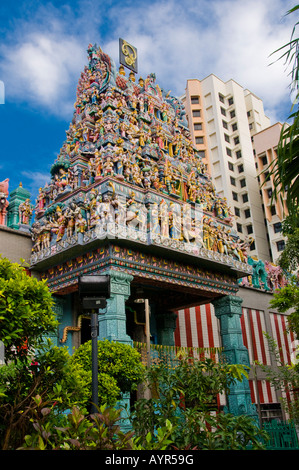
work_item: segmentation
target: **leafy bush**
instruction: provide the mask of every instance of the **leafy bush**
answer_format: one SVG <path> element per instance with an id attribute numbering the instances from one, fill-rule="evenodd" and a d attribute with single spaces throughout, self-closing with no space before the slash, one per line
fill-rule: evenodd
<path id="1" fill-rule="evenodd" d="M 153 439 L 150 434 L 147 436 L 145 446 L 140 443 L 140 439 L 134 435 L 133 431 L 122 432 L 120 426 L 122 410 L 109 407 L 103 405 L 98 408 L 98 412 L 88 416 L 81 411 L 78 407 L 74 407 L 68 415 L 64 415 L 62 420 L 60 426 L 53 426 L 50 416 L 52 411 L 48 408 L 42 408 L 39 414 L 33 424 L 34 430 L 32 433 L 25 436 L 25 441 L 19 449 L 40 450 L 124 450 L 165 449 L 171 442 L 168 438 L 172 428 L 171 422 L 167 422 L 165 428 L 159 428 L 157 432 L 157 439 Z"/>
<path id="2" fill-rule="evenodd" d="M 65 411 L 82 402 L 86 402 L 89 395 L 89 391 L 85 382 L 84 371 L 80 366 L 71 363 L 69 354 L 66 347 L 53 347 L 49 340 L 36 354 L 33 360 L 28 358 L 0 367 L 0 444 L 2 449 L 13 449 L 20 444 L 31 425 L 31 421 L 39 411 L 41 406 L 55 409 L 56 418 Z M 40 400 L 33 400 L 35 396 L 40 396 Z"/>
<path id="3" fill-rule="evenodd" d="M 122 394 L 134 390 L 141 381 L 143 376 L 144 367 L 141 362 L 140 353 L 129 345 L 117 342 L 112 342 L 105 340 L 103 341 L 98 341 L 98 378 L 99 400 L 100 405 L 105 403 L 111 406 L 115 404 L 118 399 L 120 399 Z M 92 370 L 91 355 L 91 341 L 88 341 L 79 347 L 74 353 L 71 358 L 71 363 L 79 365 L 85 372 L 86 387 L 91 391 Z M 90 403 L 91 398 L 91 394 L 88 398 Z M 87 405 L 87 401 L 83 404 Z"/>
<path id="4" fill-rule="evenodd" d="M 170 438 L 177 449 L 245 449 L 248 444 L 255 448 L 263 448 L 262 442 L 266 435 L 257 427 L 255 422 L 248 416 L 234 416 L 229 414 L 219 413 L 215 397 L 222 393 L 229 393 L 229 386 L 236 381 L 242 381 L 247 375 L 246 368 L 241 365 L 237 365 L 217 363 L 209 359 L 201 361 L 188 356 L 180 358 L 175 367 L 170 367 L 164 362 L 154 365 L 147 371 L 146 377 L 147 383 L 152 393 L 152 399 L 141 399 L 136 402 L 132 411 L 131 418 L 134 430 L 140 437 L 141 443 L 145 444 L 148 433 L 155 436 L 158 428 L 164 426 L 167 419 L 173 426 Z"/>

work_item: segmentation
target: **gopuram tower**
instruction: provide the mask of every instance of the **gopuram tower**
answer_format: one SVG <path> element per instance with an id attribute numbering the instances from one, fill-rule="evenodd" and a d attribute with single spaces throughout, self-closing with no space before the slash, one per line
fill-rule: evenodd
<path id="1" fill-rule="evenodd" d="M 158 344 L 173 345 L 177 309 L 213 302 L 220 325 L 223 350 L 229 362 L 249 365 L 247 349 L 243 345 L 240 322 L 242 300 L 235 295 L 238 290 L 238 279 L 252 273 L 252 267 L 247 264 L 246 248 L 232 228 L 230 211 L 225 200 L 218 196 L 201 158 L 191 141 L 183 105 L 180 100 L 162 90 L 156 82 L 155 73 L 137 81 L 133 71 L 126 77 L 123 65 L 117 71 L 112 59 L 97 46 L 88 45 L 88 63 L 79 79 L 74 114 L 58 157 L 52 166 L 48 184 L 40 189 L 32 232 L 34 244 L 30 268 L 40 273 L 41 278 L 46 280 L 55 297 L 60 329 L 56 344 L 67 344 L 71 349 L 80 345 L 87 335 L 78 292 L 78 280 L 80 276 L 109 274 L 110 278 L 110 294 L 106 309 L 99 311 L 99 338 L 128 343 L 144 340 L 144 330 L 137 318 L 143 305 L 133 302 L 141 296 L 148 300 L 151 312 L 150 329 Z M 231 390 L 228 406 L 229 411 L 235 414 L 256 414 L 251 403 L 248 381 Z"/>

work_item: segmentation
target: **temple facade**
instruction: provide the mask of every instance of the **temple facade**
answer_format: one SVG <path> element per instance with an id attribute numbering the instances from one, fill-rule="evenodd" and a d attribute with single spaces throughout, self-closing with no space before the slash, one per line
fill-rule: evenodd
<path id="1" fill-rule="evenodd" d="M 99 312 L 99 337 L 130 344 L 143 338 L 136 324 L 136 316 L 142 314 L 143 305 L 135 302 L 141 297 L 149 302 L 151 315 L 151 329 L 155 330 L 158 344 L 175 346 L 175 333 L 178 310 L 212 302 L 219 320 L 224 354 L 231 363 L 249 364 L 248 351 L 243 343 L 241 330 L 242 300 L 236 294 L 239 288 L 238 280 L 252 274 L 253 267 L 247 261 L 247 246 L 238 237 L 232 226 L 232 216 L 225 200 L 218 196 L 200 155 L 192 143 L 182 102 L 160 88 L 153 73 L 137 81 L 132 71 L 127 78 L 122 65 L 118 72 L 110 57 L 97 46 L 88 45 L 88 63 L 79 79 L 74 114 L 59 154 L 52 166 L 48 184 L 39 191 L 32 231 L 34 245 L 31 260 L 31 268 L 46 280 L 56 300 L 56 308 L 60 323 L 59 343 L 65 344 L 72 339 L 71 331 L 84 331 L 84 315 L 78 290 L 79 277 L 86 275 L 110 275 L 110 295 L 105 309 Z M 245 381 L 231 391 L 228 408 L 232 413 L 257 415 L 251 400 L 249 382 Z"/>
<path id="2" fill-rule="evenodd" d="M 230 363 L 250 365 L 249 347 L 244 334 L 241 290 L 262 288 L 266 293 L 274 288 L 268 284 L 265 266 L 261 267 L 258 261 L 248 257 L 246 242 L 241 241 L 233 226 L 233 217 L 225 199 L 217 194 L 201 154 L 192 143 L 182 102 L 160 88 L 153 73 L 138 81 L 132 71 L 127 77 L 123 65 L 117 71 L 113 60 L 97 46 L 88 45 L 88 62 L 79 79 L 74 114 L 59 154 L 51 168 L 48 185 L 40 189 L 35 208 L 35 220 L 31 225 L 32 208 L 28 196 L 14 205 L 14 194 L 11 194 L 11 215 L 4 214 L 13 230 L 30 228 L 32 251 L 30 258 L 30 271 L 41 278 L 45 279 L 55 299 L 55 310 L 60 324 L 55 344 L 68 346 L 70 352 L 90 338 L 89 313 L 83 309 L 79 291 L 79 279 L 84 275 L 94 276 L 109 275 L 110 293 L 106 307 L 98 310 L 99 338 L 135 345 L 145 342 L 144 304 L 139 301 L 146 299 L 150 307 L 150 332 L 152 345 L 194 347 L 193 340 L 199 333 L 207 311 L 212 312 L 217 329 L 217 336 L 210 330 L 210 338 L 221 347 L 221 352 Z M 233 387 L 223 406 L 233 414 L 246 414 L 257 418 L 257 410 L 253 403 L 253 387 L 249 380 Z M 190 312 L 197 312 L 197 319 L 191 328 L 185 326 Z M 184 336 L 184 328 L 193 334 Z"/>

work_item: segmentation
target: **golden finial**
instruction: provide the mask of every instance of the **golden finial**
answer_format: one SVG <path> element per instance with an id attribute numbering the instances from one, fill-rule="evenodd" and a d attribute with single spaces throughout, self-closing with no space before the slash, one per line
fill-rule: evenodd
<path id="1" fill-rule="evenodd" d="M 134 72 L 131 71 L 129 75 L 129 79 L 133 82 L 135 82 L 135 76 Z"/>
<path id="2" fill-rule="evenodd" d="M 120 65 L 119 70 L 119 74 L 126 76 L 125 75 L 125 69 L 123 65 Z"/>

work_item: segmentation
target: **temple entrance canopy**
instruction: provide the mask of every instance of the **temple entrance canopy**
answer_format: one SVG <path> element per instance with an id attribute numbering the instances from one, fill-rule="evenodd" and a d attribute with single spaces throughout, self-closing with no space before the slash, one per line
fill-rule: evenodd
<path id="1" fill-rule="evenodd" d="M 121 65 L 118 72 L 112 59 L 103 52 L 100 47 L 88 45 L 88 63 L 79 80 L 74 114 L 58 157 L 51 167 L 51 179 L 45 187 L 40 189 L 36 207 L 36 218 L 32 228 L 34 244 L 30 268 L 40 272 L 54 294 L 65 302 L 62 324 L 75 323 L 80 312 L 77 295 L 79 275 L 111 274 L 111 293 L 106 312 L 100 316 L 100 336 L 113 340 L 130 342 L 134 333 L 128 322 L 130 308 L 142 291 L 143 297 L 148 298 L 158 326 L 158 341 L 172 341 L 170 332 L 175 328 L 175 310 L 214 301 L 225 296 L 234 296 L 238 289 L 237 279 L 251 274 L 253 268 L 247 263 L 246 244 L 242 243 L 232 228 L 231 215 L 225 199 L 218 196 L 199 153 L 192 144 L 183 106 L 180 100 L 160 88 L 153 73 L 137 82 L 133 72 L 127 77 Z"/>

